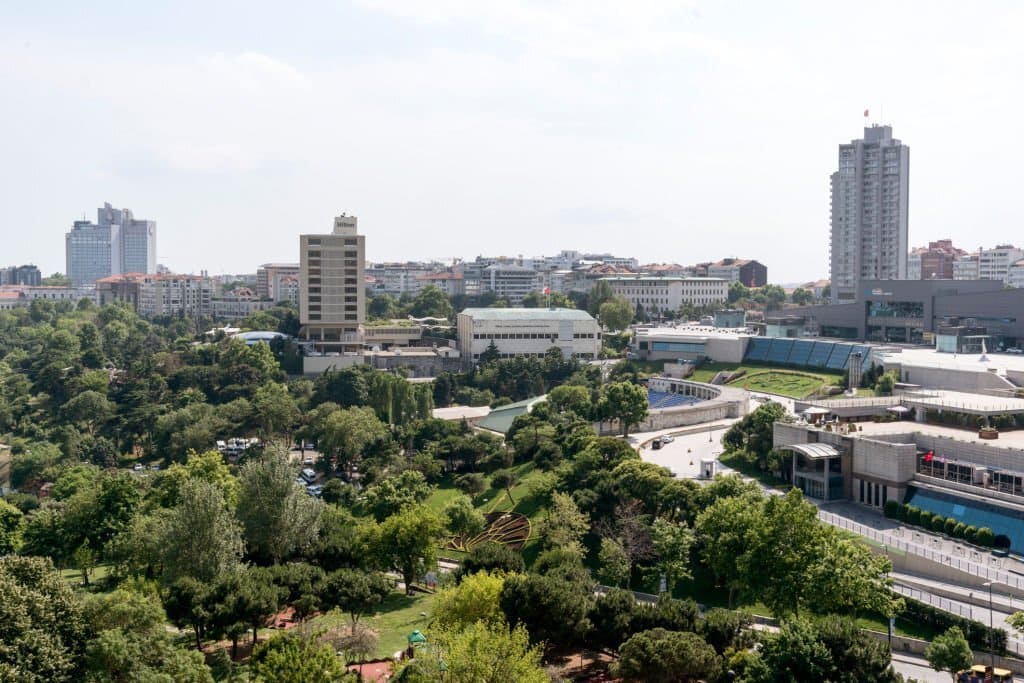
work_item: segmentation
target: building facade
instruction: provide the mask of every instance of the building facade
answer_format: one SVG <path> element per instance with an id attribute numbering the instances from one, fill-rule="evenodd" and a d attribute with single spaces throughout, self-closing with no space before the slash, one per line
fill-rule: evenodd
<path id="1" fill-rule="evenodd" d="M 362 348 L 361 326 L 365 318 L 365 237 L 358 234 L 356 217 L 343 215 L 335 217 L 333 231 L 329 234 L 308 234 L 300 236 L 300 263 L 299 286 L 300 338 L 312 343 L 314 349 L 320 353 L 356 352 Z"/>
<path id="2" fill-rule="evenodd" d="M 719 278 L 734 282 L 740 282 L 748 287 L 761 287 L 767 285 L 767 267 L 755 260 L 747 259 L 726 258 L 715 263 L 709 264 L 707 268 L 707 276 L 713 278 Z"/>
<path id="3" fill-rule="evenodd" d="M 1001 282 L 1008 283 L 1010 266 L 1024 258 L 1024 251 L 1011 245 L 1000 245 L 991 249 L 980 249 L 978 256 L 978 279 L 987 280 L 996 280 Z"/>
<path id="4" fill-rule="evenodd" d="M 130 210 L 113 208 L 108 202 L 97 211 L 97 219 L 95 223 L 83 220 L 74 222 L 71 230 L 66 235 L 66 274 L 75 286 L 92 286 L 99 279 L 122 273 L 156 273 L 156 222 L 136 219 Z"/>
<path id="5" fill-rule="evenodd" d="M 288 278 L 292 278 L 294 282 L 298 280 L 300 265 L 296 263 L 266 263 L 258 267 L 256 275 L 256 295 L 260 298 L 276 302 L 288 300 L 282 291 L 284 283 Z"/>
<path id="6" fill-rule="evenodd" d="M 564 356 L 585 359 L 597 358 L 601 349 L 601 331 L 598 322 L 585 311 L 555 308 L 547 309 L 469 308 L 458 314 L 458 347 L 462 358 L 467 362 L 476 362 L 493 342 L 501 358 L 524 357 L 542 357 L 553 347 L 561 350 Z"/>
<path id="7" fill-rule="evenodd" d="M 874 125 L 864 129 L 864 137 L 839 146 L 838 170 L 831 175 L 831 221 L 830 266 L 833 303 L 854 300 L 860 280 L 898 280 L 907 278 L 909 174 L 909 147 L 892 137 L 892 127 Z"/>
<path id="8" fill-rule="evenodd" d="M 914 248 L 908 256 L 907 275 L 906 279 L 912 280 L 931 279 L 954 279 L 954 265 L 956 261 L 967 255 L 965 250 L 954 247 L 950 238 L 931 242 L 925 247 Z M 978 279 L 975 277 L 959 279 Z"/>
<path id="9" fill-rule="evenodd" d="M 900 281 L 862 281 L 856 300 L 850 303 L 802 307 L 797 312 L 803 318 L 806 332 L 819 336 L 893 343 L 926 344 L 948 320 L 957 319 L 972 327 L 985 327 L 990 338 L 989 348 L 1014 347 L 1024 338 L 1024 290 L 1006 289 L 1002 282 L 987 280 L 962 281 L 938 280 Z"/>
<path id="10" fill-rule="evenodd" d="M 601 279 L 611 286 L 613 294 L 625 297 L 636 308 L 640 305 L 647 314 L 654 314 L 658 312 L 677 311 L 684 305 L 707 305 L 727 301 L 730 281 L 720 278 L 683 278 L 630 276 L 615 276 Z"/>
<path id="11" fill-rule="evenodd" d="M 13 266 L 5 268 L 0 268 L 0 285 L 13 285 L 40 286 L 42 277 L 41 272 L 37 266 L 31 265 L 23 265 L 21 266 Z"/>
<path id="12" fill-rule="evenodd" d="M 212 304 L 214 289 L 214 282 L 208 276 L 168 273 L 152 274 L 130 273 L 102 278 L 96 281 L 96 298 L 99 305 L 122 302 L 131 305 L 140 316 L 180 316 L 191 317 L 210 316 L 213 312 Z"/>

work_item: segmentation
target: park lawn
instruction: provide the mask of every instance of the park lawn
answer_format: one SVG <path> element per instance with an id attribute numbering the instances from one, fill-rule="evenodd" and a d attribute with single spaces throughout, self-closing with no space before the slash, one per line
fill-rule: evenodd
<path id="1" fill-rule="evenodd" d="M 94 588 L 94 584 L 98 583 L 107 577 L 112 570 L 112 566 L 108 564 L 99 564 L 90 571 L 90 588 Z M 62 578 L 73 587 L 78 588 L 82 588 L 82 575 L 80 570 L 72 568 L 67 568 L 59 570 Z"/>
<path id="2" fill-rule="evenodd" d="M 406 648 L 408 635 L 415 630 L 426 631 L 431 620 L 436 596 L 428 593 L 416 593 L 408 597 L 403 591 L 393 591 L 371 614 L 361 617 L 359 624 L 375 631 L 378 635 L 377 649 L 372 658 L 389 658 L 396 652 Z M 310 622 L 313 632 L 347 626 L 350 622 L 349 616 L 337 610 L 317 617 Z"/>

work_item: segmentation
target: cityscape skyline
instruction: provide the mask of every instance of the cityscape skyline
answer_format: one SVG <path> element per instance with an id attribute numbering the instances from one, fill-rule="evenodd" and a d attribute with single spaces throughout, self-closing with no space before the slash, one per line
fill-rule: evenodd
<path id="1" fill-rule="evenodd" d="M 876 34 L 873 18 L 883 6 L 869 3 L 855 16 L 803 3 L 797 11 L 692 5 L 676 10 L 653 4 L 628 10 L 519 5 L 502 9 L 453 2 L 427 16 L 413 3 L 326 4 L 316 25 L 257 4 L 241 23 L 228 7 L 211 8 L 197 31 L 198 3 L 177 9 L 64 5 L 60 20 L 29 5 L 0 9 L 0 82 L 20 105 L 0 113 L 15 138 L 1 179 L 15 201 L 5 228 L 11 262 L 36 262 L 47 274 L 61 269 L 61 238 L 74 218 L 104 197 L 159 221 L 164 238 L 157 259 L 176 271 L 245 272 L 258 263 L 296 259 L 294 235 L 318 229 L 323 217 L 349 210 L 363 217 L 371 261 L 551 253 L 576 244 L 592 251 L 629 252 L 643 262 L 712 260 L 728 255 L 759 258 L 783 281 L 812 281 L 828 275 L 828 173 L 834 170 L 836 145 L 857 136 L 866 107 L 872 120 L 892 124 L 915 149 L 914 208 L 909 229 L 911 246 L 947 237 L 968 249 L 1012 241 L 1024 209 L 1006 200 L 1022 142 L 1008 135 L 996 145 L 965 147 L 948 144 L 954 131 L 982 120 L 988 130 L 1013 130 L 1019 95 L 1002 86 L 1024 65 L 1022 48 L 1011 35 L 1022 10 L 1007 3 L 986 3 L 989 22 L 965 21 L 976 13 L 963 6 L 921 16 L 912 6 L 884 6 L 889 26 L 916 25 L 896 42 Z M 88 38 L 110 32 L 121 35 L 115 46 Z M 109 97 L 109 82 L 125 96 Z"/>

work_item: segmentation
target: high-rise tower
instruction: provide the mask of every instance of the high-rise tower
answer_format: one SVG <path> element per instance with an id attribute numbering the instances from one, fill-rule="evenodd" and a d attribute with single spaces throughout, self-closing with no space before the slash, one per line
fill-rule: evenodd
<path id="1" fill-rule="evenodd" d="M 315 349 L 323 353 L 346 352 L 356 351 L 362 348 L 362 325 L 365 315 L 365 237 L 357 234 L 357 217 L 344 215 L 334 218 L 334 227 L 331 234 L 308 234 L 300 236 L 299 301 L 301 330 L 300 337 L 313 343 Z"/>
<path id="2" fill-rule="evenodd" d="M 113 275 L 125 273 L 151 274 L 156 272 L 156 222 L 134 219 L 131 210 L 115 208 L 106 202 L 97 212 L 97 222 L 75 221 L 71 230 L 66 235 L 66 273 L 75 286 L 92 286 L 99 279 Z"/>
<path id="3" fill-rule="evenodd" d="M 856 298 L 860 280 L 906 279 L 907 273 L 909 174 L 909 147 L 892 137 L 892 127 L 885 125 L 873 125 L 864 129 L 864 138 L 839 145 L 839 168 L 831 177 L 831 227 L 830 262 L 832 303 L 849 302 Z"/>

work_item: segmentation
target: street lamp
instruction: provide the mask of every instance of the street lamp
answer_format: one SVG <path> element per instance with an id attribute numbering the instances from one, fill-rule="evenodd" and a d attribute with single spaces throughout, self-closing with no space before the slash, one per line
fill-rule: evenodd
<path id="1" fill-rule="evenodd" d="M 998 582 L 993 580 L 985 583 L 982 585 L 988 587 L 989 593 L 990 630 L 988 634 L 988 638 L 990 653 L 990 664 L 994 669 L 994 649 L 992 640 L 993 632 L 993 585 Z"/>

